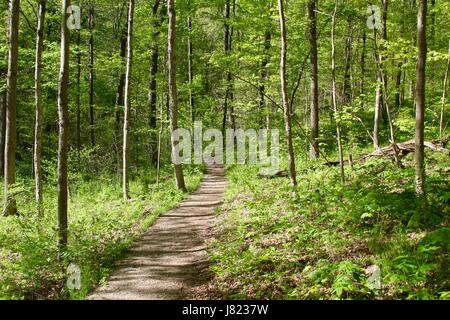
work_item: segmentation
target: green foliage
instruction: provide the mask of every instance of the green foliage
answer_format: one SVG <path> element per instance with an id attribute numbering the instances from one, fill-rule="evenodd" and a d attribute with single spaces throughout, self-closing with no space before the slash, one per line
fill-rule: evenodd
<path id="1" fill-rule="evenodd" d="M 177 190 L 168 171 L 163 171 L 162 182 L 158 190 L 154 181 L 145 188 L 144 179 L 148 179 L 145 175 L 151 175 L 153 181 L 155 172 L 149 172 L 130 183 L 130 189 L 133 199 L 128 202 L 122 202 L 120 190 L 110 178 L 91 181 L 78 180 L 76 189 L 72 189 L 70 198 L 69 233 L 69 246 L 63 254 L 62 259 L 58 261 L 56 214 L 57 203 L 52 184 L 46 185 L 44 208 L 44 214 L 41 216 L 36 213 L 32 192 L 24 192 L 17 194 L 20 213 L 19 217 L 1 217 L 0 224 L 0 297 L 12 299 L 59 299 L 66 298 L 77 299 L 84 298 L 95 285 L 105 280 L 115 261 L 123 255 L 128 247 L 155 221 L 158 216 L 174 206 L 186 196 Z M 67 277 L 65 270 L 70 263 L 74 263 L 81 267 L 81 290 L 68 290 L 65 285 Z M 197 189 L 201 176 L 199 169 L 193 168 L 187 171 L 187 184 L 190 191 Z M 23 190 L 32 188 L 27 182 Z"/>
<path id="2" fill-rule="evenodd" d="M 300 162 L 298 169 L 301 173 L 298 188 L 293 190 L 285 179 L 258 179 L 256 167 L 238 166 L 229 169 L 229 177 L 231 185 L 227 193 L 226 202 L 220 214 L 224 221 L 219 237 L 212 245 L 210 251 L 218 296 L 222 298 L 283 299 L 447 299 L 450 286 L 448 277 L 450 236 L 448 226 L 450 213 L 446 196 L 449 189 L 448 182 L 439 173 L 440 167 L 449 166 L 448 157 L 430 154 L 430 163 L 437 163 L 428 167 L 430 178 L 428 182 L 429 202 L 425 207 L 414 194 L 414 168 L 399 169 L 385 160 L 372 160 L 363 165 L 355 166 L 345 186 L 340 185 L 338 169 L 318 169 L 314 163 Z M 382 271 L 382 290 L 370 288 L 365 269 L 374 264 L 380 266 Z M 410 222 L 418 215 L 428 218 L 413 224 Z"/>

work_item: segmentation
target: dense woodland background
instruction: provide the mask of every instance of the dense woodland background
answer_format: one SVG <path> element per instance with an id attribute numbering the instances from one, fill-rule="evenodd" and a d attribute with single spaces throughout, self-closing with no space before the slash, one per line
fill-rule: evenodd
<path id="1" fill-rule="evenodd" d="M 449 254 L 449 153 L 446 145 L 449 139 L 449 103 L 447 87 L 450 58 L 450 2 L 441 0 L 345 0 L 215 0 L 59 1 L 11 0 L 0 3 L 0 159 L 6 175 L 4 197 L 5 215 L 0 218 L 0 298 L 82 298 L 107 275 L 112 264 L 154 220 L 200 184 L 203 166 L 172 166 L 170 132 L 177 127 L 192 128 L 194 120 L 202 120 L 204 128 L 278 128 L 283 134 L 282 163 L 291 180 L 258 178 L 257 169 L 251 166 L 231 166 L 228 173 L 231 184 L 221 213 L 225 216 L 218 239 L 211 244 L 214 278 L 210 288 L 199 294 L 223 298 L 351 298 L 450 299 Z M 82 267 L 82 290 L 66 290 L 65 269 L 70 262 Z M 369 288 L 363 270 L 370 265 L 381 265 L 383 273 L 383 288 Z M 72 3 L 81 8 L 81 30 L 70 30 L 63 24 L 71 15 L 61 16 Z"/>

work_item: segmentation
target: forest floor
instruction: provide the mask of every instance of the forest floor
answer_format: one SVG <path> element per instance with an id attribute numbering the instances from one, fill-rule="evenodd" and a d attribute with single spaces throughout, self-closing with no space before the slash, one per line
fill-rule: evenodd
<path id="1" fill-rule="evenodd" d="M 216 217 L 215 210 L 222 205 L 227 181 L 225 177 L 225 169 L 220 166 L 209 166 L 199 189 L 174 209 L 161 216 L 158 220 L 139 241 L 134 244 L 125 258 L 117 263 L 117 267 L 112 273 L 105 285 L 98 288 L 87 298 L 91 300 L 131 300 L 188 299 L 194 295 L 196 290 L 209 281 L 210 277 L 208 256 L 206 250 L 206 241 L 212 237 Z"/>

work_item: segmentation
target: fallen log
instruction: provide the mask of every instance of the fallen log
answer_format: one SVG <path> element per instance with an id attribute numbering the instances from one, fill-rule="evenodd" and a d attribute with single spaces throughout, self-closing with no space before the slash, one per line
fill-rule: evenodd
<path id="1" fill-rule="evenodd" d="M 258 174 L 258 177 L 261 178 L 271 179 L 276 178 L 285 178 L 289 177 L 289 172 L 287 171 L 279 171 L 274 174 L 268 175 L 270 174 Z"/>
<path id="2" fill-rule="evenodd" d="M 392 157 L 396 156 L 396 152 L 393 145 L 392 145 L 379 149 L 369 154 L 363 156 L 353 163 L 363 163 L 371 158 Z M 450 150 L 445 148 L 446 144 L 450 141 L 450 135 L 449 135 L 440 140 L 434 141 L 426 141 L 424 144 L 426 149 L 436 152 L 444 153 L 445 154 L 450 155 Z M 406 157 L 410 153 L 415 152 L 416 145 L 415 140 L 410 140 L 396 145 L 400 158 Z M 339 162 L 328 162 L 324 165 L 331 166 L 335 166 L 339 165 Z M 345 164 L 348 164 L 348 161 L 345 161 Z"/>

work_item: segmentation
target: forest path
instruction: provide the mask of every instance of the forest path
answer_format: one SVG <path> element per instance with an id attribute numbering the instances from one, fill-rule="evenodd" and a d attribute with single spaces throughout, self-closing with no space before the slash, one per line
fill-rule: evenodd
<path id="1" fill-rule="evenodd" d="M 157 221 L 144 235 L 141 239 L 132 246 L 129 253 L 124 260 L 120 261 L 105 285 L 96 289 L 92 294 L 88 296 L 88 300 L 160 300 L 190 299 L 193 290 L 205 284 L 208 280 L 208 271 L 209 263 L 206 251 L 206 240 L 212 237 L 214 225 L 216 220 L 215 209 L 222 204 L 224 192 L 227 185 L 224 166 L 209 166 L 199 189 L 175 208 L 160 217 Z"/>

